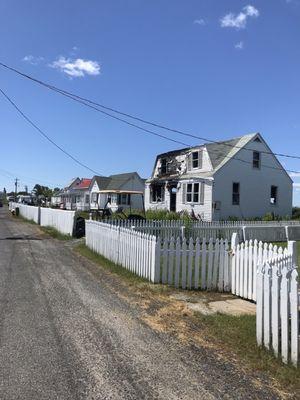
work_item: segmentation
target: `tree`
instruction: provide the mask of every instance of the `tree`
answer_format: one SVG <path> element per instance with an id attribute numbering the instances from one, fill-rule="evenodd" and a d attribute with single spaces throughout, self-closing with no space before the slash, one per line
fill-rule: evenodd
<path id="1" fill-rule="evenodd" d="M 37 197 L 42 197 L 49 198 L 52 196 L 53 192 L 49 187 L 40 185 L 41 184 L 36 184 L 33 189 L 32 192 L 33 195 Z"/>

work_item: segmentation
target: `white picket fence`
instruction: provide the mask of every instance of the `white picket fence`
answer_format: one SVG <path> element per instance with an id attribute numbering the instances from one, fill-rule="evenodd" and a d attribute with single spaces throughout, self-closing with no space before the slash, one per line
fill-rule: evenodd
<path id="1" fill-rule="evenodd" d="M 153 235 L 146 234 L 129 229 L 89 220 L 86 223 L 86 245 L 94 251 L 140 276 L 150 280 L 151 282 L 167 284 L 184 289 L 201 289 L 226 291 L 230 291 L 230 258 L 228 241 L 218 239 L 214 242 L 212 238 L 207 244 L 206 239 L 194 241 L 191 237 L 188 241 L 180 238 L 174 238 L 162 240 Z"/>
<path id="2" fill-rule="evenodd" d="M 271 242 L 290 240 L 300 240 L 300 221 L 293 220 L 287 221 L 215 221 L 211 222 L 197 221 L 171 220 L 122 220 L 105 220 L 104 222 L 117 226 L 133 229 L 137 231 L 161 237 L 162 239 L 166 238 L 170 239 L 173 237 L 192 237 L 195 241 L 197 237 L 203 237 L 215 239 L 219 238 L 223 238 L 230 241 L 233 233 L 238 233 L 240 241 L 254 239 Z"/>
<path id="3" fill-rule="evenodd" d="M 33 221 L 38 224 L 40 219 L 40 216 L 39 207 L 32 206 L 28 206 L 23 204 L 12 202 L 10 202 L 9 205 L 9 209 L 12 210 L 16 208 L 17 207 L 19 208 L 19 212 L 22 217 L 29 220 Z"/>
<path id="4" fill-rule="evenodd" d="M 60 233 L 72 236 L 74 227 L 75 211 L 69 211 L 56 209 L 46 208 L 40 207 L 40 226 L 47 226 L 52 227 L 59 231 Z M 27 206 L 30 207 L 32 206 Z"/>
<path id="5" fill-rule="evenodd" d="M 195 242 L 191 237 L 188 241 L 178 238 L 169 240 L 165 238 L 162 242 L 159 237 L 157 241 L 155 281 L 165 284 L 173 285 L 177 288 L 188 289 L 199 289 L 226 291 L 230 291 L 230 263 L 229 246 L 227 240 L 219 239 L 214 240 L 211 238 L 208 243 L 205 238 L 201 240 L 198 237 Z"/>
<path id="6" fill-rule="evenodd" d="M 86 220 L 86 244 L 90 249 L 143 278 L 145 278 L 153 282 L 155 281 L 155 271 L 156 237 L 151 235 L 145 234 L 128 229 L 109 225 L 107 224 L 90 220 Z"/>
<path id="7" fill-rule="evenodd" d="M 60 233 L 72 236 L 74 227 L 75 217 L 75 211 L 67 211 L 58 209 L 54 209 L 41 207 L 37 207 L 13 202 L 9 202 L 9 209 L 12 210 L 19 208 L 20 215 L 26 219 L 31 220 L 42 226 L 47 226 L 52 227 L 59 231 Z"/>
<path id="8" fill-rule="evenodd" d="M 274 351 L 275 356 L 281 356 L 283 362 L 287 364 L 290 360 L 296 367 L 299 359 L 299 305 L 298 280 L 298 273 L 291 254 L 282 254 L 268 261 L 260 263 L 257 274 L 257 300 L 256 323 L 256 333 L 258 345 L 263 346 Z"/>
<path id="9" fill-rule="evenodd" d="M 232 259 L 231 272 L 231 293 L 246 299 L 256 301 L 256 288 L 257 266 L 274 258 L 290 255 L 296 260 L 297 254 L 297 250 L 295 246 L 295 242 L 291 241 L 288 242 L 288 247 L 284 249 L 276 245 L 251 240 L 239 244 L 235 234 L 233 234 L 231 242 Z"/>

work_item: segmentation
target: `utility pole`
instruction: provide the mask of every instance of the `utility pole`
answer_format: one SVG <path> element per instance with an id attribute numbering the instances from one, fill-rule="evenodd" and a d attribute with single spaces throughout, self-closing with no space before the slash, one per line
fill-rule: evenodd
<path id="1" fill-rule="evenodd" d="M 28 186 L 26 184 L 25 187 L 24 187 L 26 195 L 28 194 Z"/>
<path id="2" fill-rule="evenodd" d="M 15 203 L 17 201 L 17 197 L 18 187 L 18 183 L 19 179 L 17 177 L 15 180 Z"/>

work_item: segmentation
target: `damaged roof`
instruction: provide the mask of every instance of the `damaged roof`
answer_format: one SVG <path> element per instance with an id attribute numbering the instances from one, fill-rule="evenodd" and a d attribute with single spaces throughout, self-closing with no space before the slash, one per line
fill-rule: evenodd
<path id="1" fill-rule="evenodd" d="M 206 177 L 211 177 L 217 169 L 221 168 L 229 159 L 233 158 L 236 153 L 245 145 L 251 140 L 256 137 L 260 133 L 254 133 L 246 135 L 227 140 L 211 143 L 204 143 L 197 146 L 184 148 L 164 153 L 158 155 L 156 161 L 160 158 L 177 156 L 182 154 L 186 154 L 194 150 L 202 147 L 206 148 L 212 165 L 213 169 L 212 171 L 203 173 Z M 182 177 L 186 177 L 185 173 Z"/>

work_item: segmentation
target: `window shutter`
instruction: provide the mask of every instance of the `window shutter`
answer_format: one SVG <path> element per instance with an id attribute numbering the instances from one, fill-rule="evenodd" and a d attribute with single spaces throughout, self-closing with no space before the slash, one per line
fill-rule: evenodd
<path id="1" fill-rule="evenodd" d="M 182 184 L 182 203 L 185 204 L 186 202 L 186 184 L 184 184 L 186 183 Z"/>
<path id="2" fill-rule="evenodd" d="M 201 183 L 200 194 L 200 204 L 203 205 L 204 203 L 204 197 L 205 183 L 203 182 Z"/>
<path id="3" fill-rule="evenodd" d="M 198 168 L 201 169 L 202 169 L 203 163 L 203 150 L 201 150 L 199 151 L 198 160 Z"/>
<path id="4" fill-rule="evenodd" d="M 192 170 L 192 154 L 190 154 L 188 155 L 187 164 L 187 170 L 190 171 Z"/>

